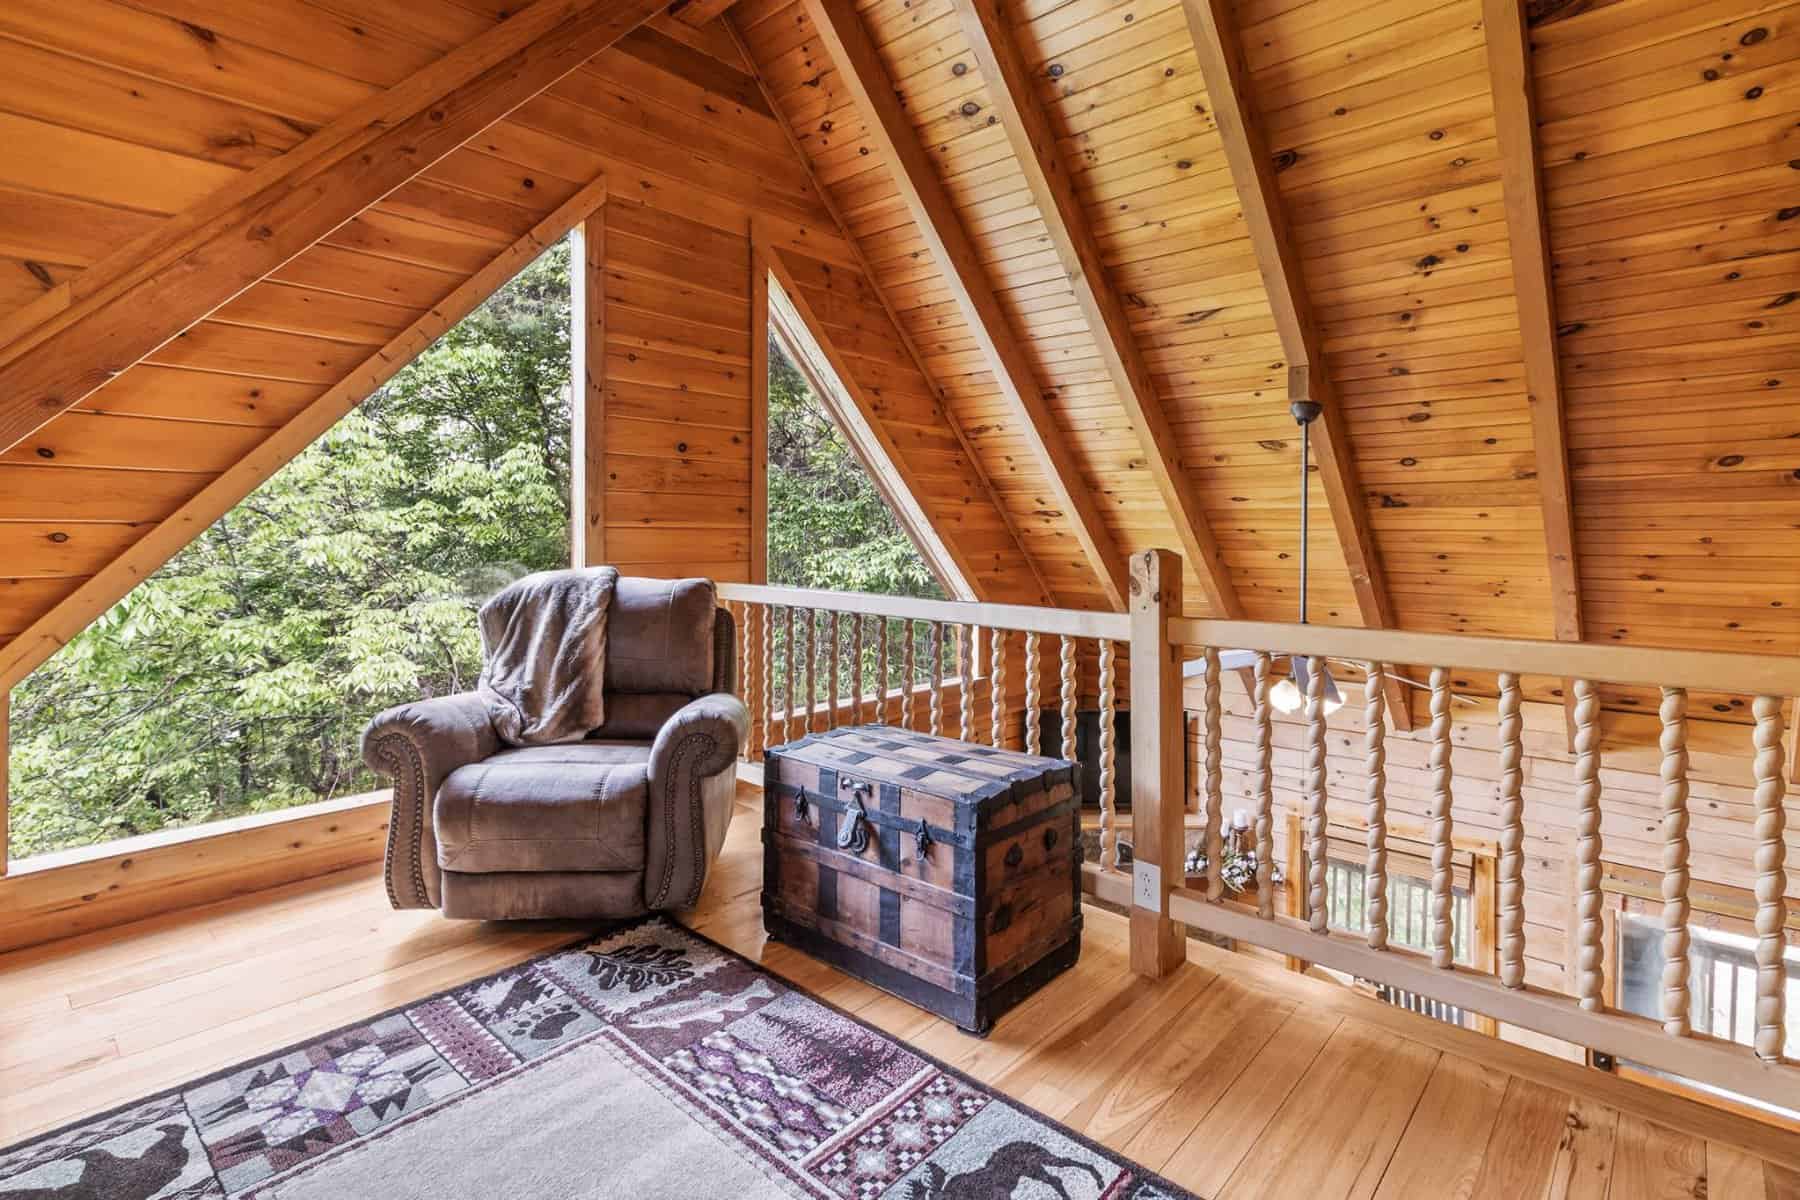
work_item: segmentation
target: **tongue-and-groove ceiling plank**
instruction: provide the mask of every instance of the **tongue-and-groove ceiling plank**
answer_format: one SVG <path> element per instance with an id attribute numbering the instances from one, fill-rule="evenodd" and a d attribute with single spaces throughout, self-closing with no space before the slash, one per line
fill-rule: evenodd
<path id="1" fill-rule="evenodd" d="M 1794 187 L 1800 160 L 1800 5 L 1651 4 L 1640 1 L 1547 21 L 1529 29 L 1558 317 L 1581 586 L 1589 638 L 1800 654 L 1800 405 L 1794 397 L 1799 355 L 1800 208 Z"/>

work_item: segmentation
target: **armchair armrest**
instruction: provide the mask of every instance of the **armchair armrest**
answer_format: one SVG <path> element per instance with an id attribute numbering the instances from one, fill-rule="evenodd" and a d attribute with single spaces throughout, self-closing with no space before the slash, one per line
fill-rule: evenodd
<path id="1" fill-rule="evenodd" d="M 440 879 L 432 814 L 434 798 L 442 781 L 454 770 L 489 757 L 503 747 L 485 704 L 475 693 L 464 693 L 397 706 L 377 715 L 365 730 L 362 746 L 366 764 L 394 781 L 385 870 L 390 903 L 396 908 L 439 908 Z"/>
<path id="2" fill-rule="evenodd" d="M 654 742 L 648 768 L 649 798 L 645 899 L 648 908 L 687 907 L 696 902 L 708 871 L 720 852 L 732 816 L 736 786 L 735 762 L 749 727 L 749 714 L 740 699 L 725 693 L 713 693 L 689 702 L 661 727 Z"/>

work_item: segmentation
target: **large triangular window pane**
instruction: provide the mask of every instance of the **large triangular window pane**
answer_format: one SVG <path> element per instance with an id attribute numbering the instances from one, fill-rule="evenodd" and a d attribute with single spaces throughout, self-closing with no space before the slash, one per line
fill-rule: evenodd
<path id="1" fill-rule="evenodd" d="M 361 761 L 360 733 L 369 715 L 390 705 L 471 688 L 481 667 L 474 613 L 483 598 L 516 576 L 569 563 L 570 399 L 570 248 L 566 239 L 551 248 L 17 685 L 11 695 L 10 857 L 18 858 L 371 791 L 385 786 Z"/>

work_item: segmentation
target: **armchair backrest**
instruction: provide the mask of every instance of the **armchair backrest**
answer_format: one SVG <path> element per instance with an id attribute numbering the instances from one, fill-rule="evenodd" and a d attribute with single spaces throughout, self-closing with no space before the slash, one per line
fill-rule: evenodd
<path id="1" fill-rule="evenodd" d="M 719 608 L 713 581 L 701 578 L 671 580 L 620 576 L 615 587 L 608 621 L 606 660 L 606 722 L 592 736 L 615 738 L 649 738 L 688 701 L 710 692 L 735 690 L 735 629 L 730 613 Z"/>

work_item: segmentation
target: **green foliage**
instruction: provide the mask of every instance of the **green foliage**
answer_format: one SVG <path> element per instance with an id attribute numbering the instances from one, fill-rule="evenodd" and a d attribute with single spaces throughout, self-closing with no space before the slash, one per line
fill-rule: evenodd
<path id="1" fill-rule="evenodd" d="M 942 592 L 927 565 L 801 373 L 772 332 L 769 338 L 769 583 L 782 585 L 941 599 Z"/>
<path id="2" fill-rule="evenodd" d="M 369 790 L 381 784 L 362 764 L 357 740 L 369 715 L 390 704 L 469 688 L 481 666 L 474 612 L 483 598 L 514 577 L 568 563 L 568 247 L 565 241 L 544 255 L 17 687 L 13 704 L 12 852 L 22 855 Z"/>

